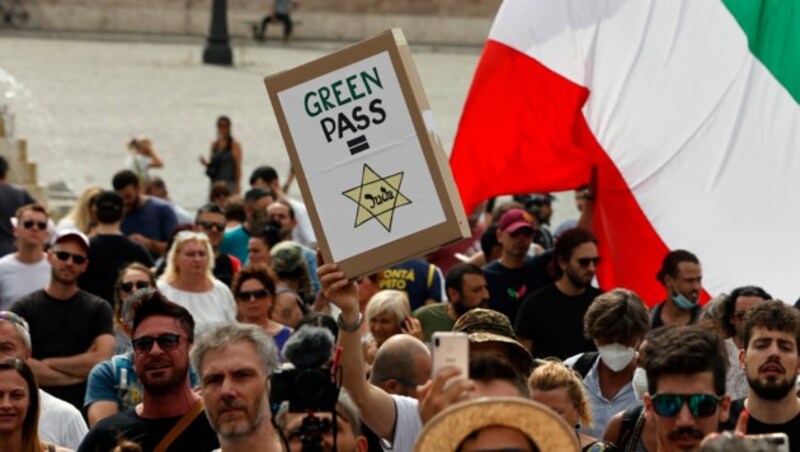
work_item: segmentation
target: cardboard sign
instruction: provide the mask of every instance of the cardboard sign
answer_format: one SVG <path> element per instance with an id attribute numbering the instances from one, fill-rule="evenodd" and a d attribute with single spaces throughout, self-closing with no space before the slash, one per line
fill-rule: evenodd
<path id="1" fill-rule="evenodd" d="M 470 232 L 458 193 L 407 44 L 401 30 L 393 29 L 372 38 L 291 70 L 266 77 L 265 82 L 303 197 L 306 202 L 321 252 L 326 262 L 337 262 L 349 278 L 358 277 L 431 251 L 443 245 L 468 237 Z"/>

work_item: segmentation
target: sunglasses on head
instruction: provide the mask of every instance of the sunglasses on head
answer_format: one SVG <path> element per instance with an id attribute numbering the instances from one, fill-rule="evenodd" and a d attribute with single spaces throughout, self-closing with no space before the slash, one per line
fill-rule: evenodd
<path id="1" fill-rule="evenodd" d="M 714 395 L 708 394 L 658 394 L 652 398 L 652 404 L 654 412 L 659 416 L 666 417 L 675 417 L 681 410 L 685 402 L 688 405 L 691 415 L 695 417 L 707 417 L 713 415 L 717 410 L 720 399 Z"/>
<path id="2" fill-rule="evenodd" d="M 180 335 L 171 333 L 163 333 L 156 337 L 150 336 L 143 336 L 132 340 L 132 343 L 134 351 L 141 354 L 150 352 L 154 343 L 158 343 L 159 348 L 163 351 L 170 351 L 176 349 L 180 342 Z"/>
<path id="3" fill-rule="evenodd" d="M 263 299 L 269 296 L 270 292 L 265 289 L 257 289 L 259 290 L 247 291 L 239 291 L 238 298 L 243 301 L 251 300 L 249 299 L 253 298 L 258 299 Z"/>
<path id="4" fill-rule="evenodd" d="M 192 239 L 204 241 L 208 241 L 208 237 L 205 233 L 201 232 L 197 232 L 189 230 L 185 230 L 180 232 L 176 235 L 176 239 L 179 241 L 189 240 Z"/>
<path id="5" fill-rule="evenodd" d="M 26 220 L 22 222 L 22 224 L 23 228 L 29 230 L 34 228 L 35 227 L 39 229 L 40 230 L 46 230 L 47 228 L 47 222 L 30 220 Z"/>
<path id="6" fill-rule="evenodd" d="M 0 319 L 8 321 L 22 327 L 27 331 L 29 331 L 29 326 L 26 320 L 20 316 L 13 312 L 9 311 L 0 311 Z"/>
<path id="7" fill-rule="evenodd" d="M 223 231 L 225 228 L 225 223 L 219 223 L 207 221 L 201 221 L 196 223 L 196 225 L 203 229 L 208 231 L 215 230 L 219 232 Z"/>
<path id="8" fill-rule="evenodd" d="M 585 268 L 588 267 L 592 262 L 596 267 L 601 261 L 601 257 L 595 257 L 591 258 L 587 257 L 585 258 L 581 258 L 577 259 L 578 262 L 580 266 Z"/>
<path id="9" fill-rule="evenodd" d="M 133 282 L 124 282 L 120 284 L 121 291 L 128 293 L 132 292 L 135 289 L 136 290 L 148 288 L 150 287 L 150 283 L 147 281 L 137 281 Z"/>
<path id="10" fill-rule="evenodd" d="M 82 265 L 87 261 L 87 257 L 80 255 L 75 254 L 64 251 L 55 251 L 54 253 L 57 258 L 62 261 L 66 262 L 71 258 L 73 262 L 77 265 Z"/>

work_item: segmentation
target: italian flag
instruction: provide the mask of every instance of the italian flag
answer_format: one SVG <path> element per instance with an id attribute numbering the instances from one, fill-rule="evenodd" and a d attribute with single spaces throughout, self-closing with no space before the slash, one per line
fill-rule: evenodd
<path id="1" fill-rule="evenodd" d="M 706 295 L 715 295 L 745 284 L 758 284 L 787 303 L 800 297 L 800 3 L 792 0 L 616 0 L 506 0 L 502 3 L 480 61 L 464 108 L 450 163 L 467 212 L 483 200 L 496 195 L 573 189 L 588 181 L 592 166 L 597 166 L 599 186 L 594 225 L 604 260 L 597 273 L 603 288 L 624 287 L 634 290 L 651 306 L 666 296 L 654 277 L 666 252 L 681 248 L 694 252 L 702 262 Z"/>

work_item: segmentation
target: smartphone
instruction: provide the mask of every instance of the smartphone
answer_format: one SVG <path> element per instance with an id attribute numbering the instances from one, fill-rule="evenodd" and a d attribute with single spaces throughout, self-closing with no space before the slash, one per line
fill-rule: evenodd
<path id="1" fill-rule="evenodd" d="M 767 434 L 763 434 L 745 435 L 744 440 L 748 445 L 747 450 L 759 450 L 779 452 L 788 452 L 790 451 L 788 435 L 784 433 L 771 433 Z"/>
<path id="2" fill-rule="evenodd" d="M 467 334 L 462 332 L 435 332 L 432 337 L 432 377 L 435 377 L 444 367 L 455 367 L 462 371 L 460 377 L 465 378 L 469 377 L 468 365 L 469 355 L 469 339 Z"/>

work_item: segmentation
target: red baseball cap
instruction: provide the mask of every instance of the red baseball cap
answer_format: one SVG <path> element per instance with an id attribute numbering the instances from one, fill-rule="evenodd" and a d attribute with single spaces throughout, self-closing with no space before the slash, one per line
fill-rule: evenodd
<path id="1" fill-rule="evenodd" d="M 498 230 L 505 231 L 505 232 L 512 233 L 522 228 L 528 228 L 534 231 L 533 218 L 526 210 L 517 208 L 510 209 L 502 215 L 498 223 Z"/>

